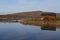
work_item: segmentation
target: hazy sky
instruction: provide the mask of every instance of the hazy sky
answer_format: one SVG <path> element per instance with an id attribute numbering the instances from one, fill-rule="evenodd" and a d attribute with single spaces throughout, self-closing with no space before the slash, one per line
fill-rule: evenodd
<path id="1" fill-rule="evenodd" d="M 4 14 L 9 13 L 18 12 L 31 11 L 39 10 L 46 11 L 56 12 L 60 12 L 60 0 L 0 0 L 0 13 L 1 11 L 0 15 L 2 12 Z"/>

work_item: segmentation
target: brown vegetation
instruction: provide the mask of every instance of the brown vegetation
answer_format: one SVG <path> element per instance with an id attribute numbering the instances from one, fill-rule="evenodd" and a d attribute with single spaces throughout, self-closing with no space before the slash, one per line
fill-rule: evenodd
<path id="1" fill-rule="evenodd" d="M 49 12 L 37 11 L 33 11 L 29 12 L 23 12 L 11 14 L 5 15 L 0 15 L 0 19 L 10 19 L 8 20 L 13 19 L 28 19 L 33 18 L 33 19 L 37 18 L 35 19 L 39 18 L 38 19 L 40 18 L 42 13 L 52 13 L 54 12 Z M 56 16 L 57 17 L 59 17 L 57 13 Z"/>

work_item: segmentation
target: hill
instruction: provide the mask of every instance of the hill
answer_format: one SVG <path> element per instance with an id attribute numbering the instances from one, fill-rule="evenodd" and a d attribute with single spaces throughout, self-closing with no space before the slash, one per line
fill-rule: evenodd
<path id="1" fill-rule="evenodd" d="M 4 15 L 0 15 L 0 19 L 26 19 L 35 18 L 35 19 L 39 18 L 40 19 L 41 14 L 44 13 L 55 13 L 53 12 L 49 12 L 37 11 L 32 11 L 30 12 L 22 12 L 10 14 Z M 60 14 L 58 13 L 55 14 L 57 15 L 55 16 L 60 17 Z"/>

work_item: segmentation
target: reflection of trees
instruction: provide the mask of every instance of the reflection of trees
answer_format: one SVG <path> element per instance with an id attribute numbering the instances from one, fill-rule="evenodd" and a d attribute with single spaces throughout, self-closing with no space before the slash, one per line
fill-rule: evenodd
<path id="1" fill-rule="evenodd" d="M 48 25 L 43 25 L 42 27 L 41 25 L 41 30 L 52 30 L 56 31 L 56 26 L 55 25 L 51 26 L 53 25 L 46 26 Z"/>

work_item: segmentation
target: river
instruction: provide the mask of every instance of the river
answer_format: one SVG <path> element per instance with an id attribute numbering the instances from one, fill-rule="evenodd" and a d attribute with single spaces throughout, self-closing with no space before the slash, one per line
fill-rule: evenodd
<path id="1" fill-rule="evenodd" d="M 0 22 L 0 40 L 60 40 L 60 28 L 56 28 L 55 32 L 54 30 L 43 30 L 42 31 L 41 26 L 28 25 L 26 25 L 19 23 L 15 22 L 17 23 L 13 22 L 15 23 L 10 22 L 12 23 L 6 22 L 8 23 L 4 22 Z"/>

